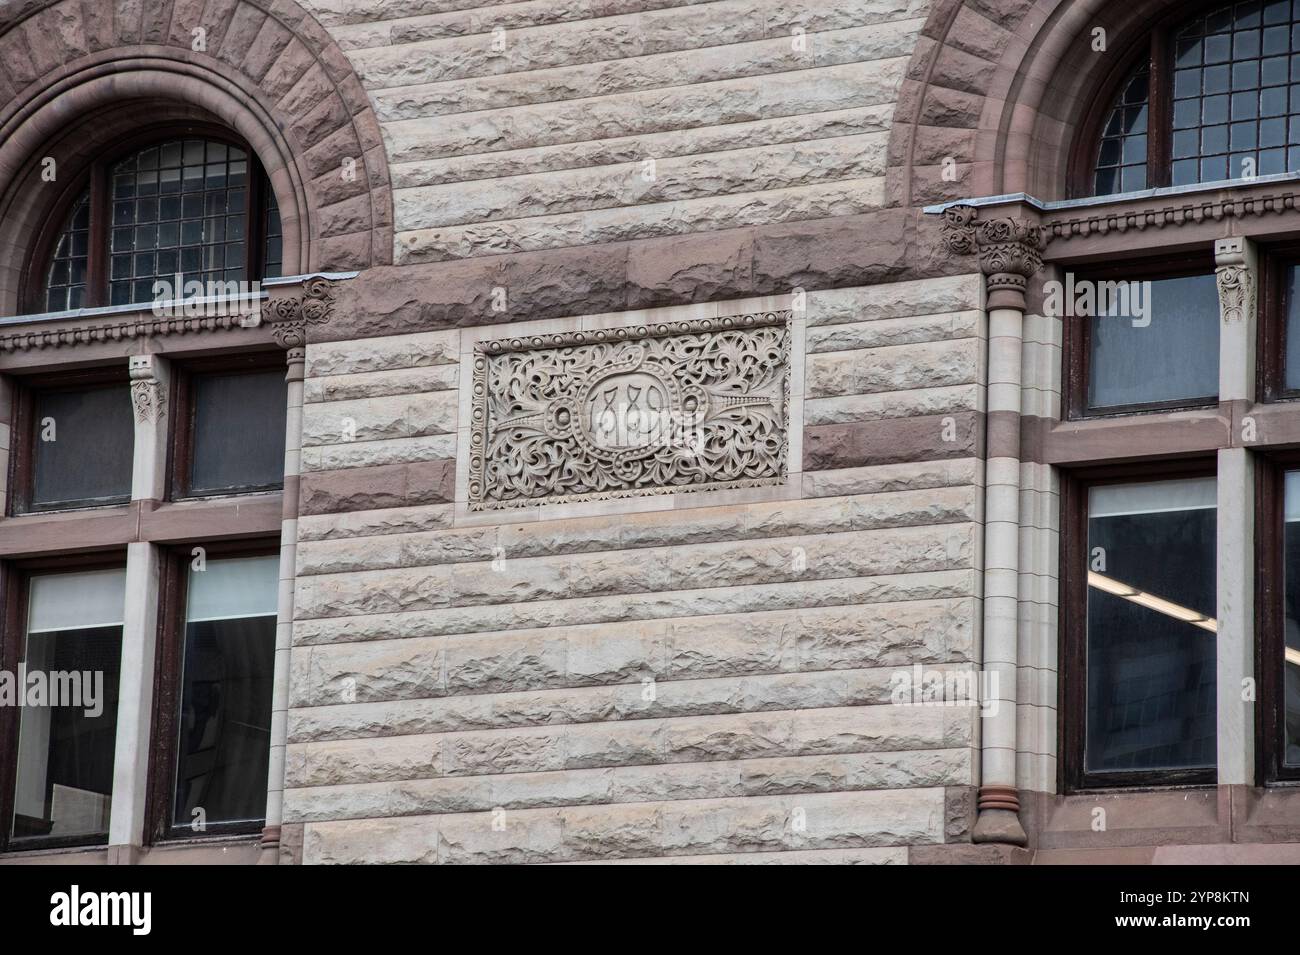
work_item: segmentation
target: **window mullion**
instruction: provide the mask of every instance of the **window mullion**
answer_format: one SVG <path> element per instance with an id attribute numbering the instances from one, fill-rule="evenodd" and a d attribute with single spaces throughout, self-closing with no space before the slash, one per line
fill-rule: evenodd
<path id="1" fill-rule="evenodd" d="M 1150 58 L 1150 74 L 1151 78 L 1148 121 L 1148 186 L 1152 188 L 1170 185 L 1172 113 L 1172 81 L 1166 31 L 1156 30 L 1152 35 Z"/>
<path id="2" fill-rule="evenodd" d="M 89 187 L 90 191 L 86 305 L 90 307 L 101 306 L 108 303 L 107 276 L 108 251 L 111 226 L 106 167 L 101 163 L 96 163 L 91 170 Z"/>

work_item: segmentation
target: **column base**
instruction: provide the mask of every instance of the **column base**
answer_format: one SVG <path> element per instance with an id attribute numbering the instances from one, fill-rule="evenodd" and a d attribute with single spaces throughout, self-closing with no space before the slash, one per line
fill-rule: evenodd
<path id="1" fill-rule="evenodd" d="M 1027 836 L 1019 818 L 1019 800 L 1017 790 L 1011 786 L 989 784 L 980 787 L 978 803 L 978 817 L 972 833 L 972 841 L 978 844 L 1000 844 L 1023 846 L 1027 844 Z"/>

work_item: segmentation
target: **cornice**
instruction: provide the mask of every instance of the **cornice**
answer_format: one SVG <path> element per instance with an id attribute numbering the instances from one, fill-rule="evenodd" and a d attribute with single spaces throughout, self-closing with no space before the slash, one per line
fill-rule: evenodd
<path id="1" fill-rule="evenodd" d="M 973 198 L 927 207 L 924 213 L 948 217 L 957 210 L 971 210 L 978 216 L 1024 217 L 1039 222 L 1047 239 L 1054 245 L 1112 235 L 1193 227 L 1282 216 L 1295 216 L 1300 210 L 1300 182 L 1294 174 L 1256 179 L 1163 188 L 1133 193 L 1068 200 L 1042 201 L 1023 193 Z"/>
<path id="2" fill-rule="evenodd" d="M 146 311 L 130 319 L 52 327 L 33 326 L 17 331 L 0 333 L 0 353 L 46 349 L 55 349 L 160 336 L 209 333 L 248 327 L 248 315 L 239 313 L 199 316 L 156 316 Z"/>
<path id="3" fill-rule="evenodd" d="M 1045 217 L 1044 227 L 1056 242 L 1131 231 L 1158 230 L 1235 219 L 1281 215 L 1297 212 L 1300 191 L 1288 191 L 1279 193 L 1208 197 L 1192 202 L 1171 202 L 1156 204 L 1145 204 L 1126 201 L 1082 213 L 1053 215 L 1049 212 Z"/>
<path id="4" fill-rule="evenodd" d="M 265 324 L 276 342 L 285 348 L 302 347 L 307 326 L 328 322 L 336 300 L 339 281 L 356 277 L 356 272 L 340 273 L 319 273 L 273 279 L 264 284 L 259 312 L 257 298 L 197 298 L 145 305 L 103 307 L 0 319 L 0 354 L 51 349 L 63 349 L 157 337 L 219 333 L 254 328 Z M 192 308 L 205 314 L 184 314 Z"/>

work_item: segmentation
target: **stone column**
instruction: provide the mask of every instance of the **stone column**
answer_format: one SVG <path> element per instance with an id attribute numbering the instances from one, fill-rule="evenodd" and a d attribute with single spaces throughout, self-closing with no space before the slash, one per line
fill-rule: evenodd
<path id="1" fill-rule="evenodd" d="M 1026 306 L 1025 292 L 1029 278 L 1040 270 L 1044 235 L 1038 224 L 1014 218 L 993 218 L 979 222 L 976 209 L 956 206 L 945 213 L 944 241 L 955 254 L 976 254 L 985 277 L 988 332 L 984 499 L 982 696 L 986 712 L 981 727 L 981 782 L 974 842 L 1025 845 L 1027 838 L 1018 816 L 1020 808 L 1016 784 L 1018 617 L 1020 509 L 1020 439 L 1022 324 Z"/>
<path id="2" fill-rule="evenodd" d="M 1254 785 L 1254 704 L 1245 700 L 1244 681 L 1254 677 L 1254 538 L 1255 478 L 1253 453 L 1240 444 L 1247 439 L 1240 433 L 1234 436 L 1233 447 L 1219 450 L 1217 465 L 1217 760 L 1219 785 Z M 1219 401 L 1223 404 L 1246 408 L 1254 402 L 1258 258 L 1254 244 L 1246 238 L 1218 239 L 1215 248 L 1221 317 Z"/>
<path id="3" fill-rule="evenodd" d="M 155 660 L 158 626 L 160 559 L 157 547 L 144 541 L 128 544 L 113 789 L 109 831 L 109 863 L 128 864 L 134 862 L 143 843 L 150 746 Z M 167 427 L 166 400 L 169 377 L 165 360 L 151 354 L 129 358 L 131 398 L 135 417 L 132 495 L 133 507 L 147 507 L 164 496 L 167 453 Z"/>
<path id="4" fill-rule="evenodd" d="M 283 794 L 290 684 L 290 662 L 294 613 L 294 590 L 301 465 L 301 448 L 307 327 L 328 321 L 336 296 L 335 285 L 327 279 L 314 278 L 307 281 L 298 296 L 270 300 L 263 307 L 263 317 L 277 343 L 287 351 L 287 402 L 283 501 L 271 733 L 265 825 L 262 838 L 264 864 L 278 863 L 283 821 Z"/>

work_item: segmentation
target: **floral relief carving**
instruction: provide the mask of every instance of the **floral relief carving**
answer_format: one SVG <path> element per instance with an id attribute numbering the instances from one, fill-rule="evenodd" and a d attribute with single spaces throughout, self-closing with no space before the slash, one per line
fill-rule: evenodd
<path id="1" fill-rule="evenodd" d="M 474 359 L 468 498 L 472 510 L 779 484 L 784 480 L 787 466 L 790 353 L 790 311 L 478 343 Z"/>
<path id="2" fill-rule="evenodd" d="M 1218 290 L 1222 319 L 1225 324 L 1235 324 L 1244 321 L 1247 316 L 1254 313 L 1256 308 L 1256 293 L 1254 279 L 1251 269 L 1245 265 L 1223 265 L 1216 268 Z"/>
<path id="3" fill-rule="evenodd" d="M 262 322 L 267 325 L 274 339 L 281 348 L 293 349 L 306 347 L 307 326 L 325 323 L 331 316 L 337 297 L 337 287 L 335 281 L 316 275 L 302 284 L 300 296 L 270 299 L 262 305 Z"/>
<path id="4" fill-rule="evenodd" d="M 131 399 L 138 423 L 152 423 L 161 420 L 165 408 L 166 398 L 151 360 L 148 356 L 138 356 L 131 359 L 129 370 Z"/>

